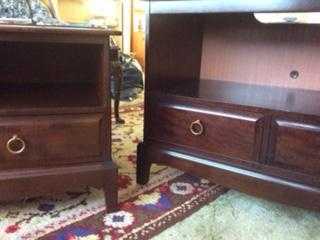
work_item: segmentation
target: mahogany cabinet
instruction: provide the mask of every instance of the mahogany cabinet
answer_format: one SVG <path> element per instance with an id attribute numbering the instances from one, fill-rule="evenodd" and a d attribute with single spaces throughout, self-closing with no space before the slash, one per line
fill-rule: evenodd
<path id="1" fill-rule="evenodd" d="M 191 173 L 206 177 L 219 184 L 257 196 L 297 206 L 319 210 L 320 206 L 320 59 L 320 25 L 283 23 L 263 24 L 255 18 L 254 13 L 285 12 L 320 12 L 320 2 L 310 1 L 272 1 L 247 4 L 247 1 L 229 1 L 225 4 L 220 1 L 149 1 L 149 10 L 147 27 L 146 90 L 144 141 L 138 145 L 137 181 L 142 185 L 148 181 L 151 163 L 155 163 L 169 165 Z"/>
<path id="2" fill-rule="evenodd" d="M 111 159 L 111 121 L 109 87 L 108 77 L 109 73 L 109 52 L 108 39 L 111 32 L 103 30 L 53 27 L 19 26 L 2 25 L 0 31 L 0 200 L 4 201 L 59 193 L 80 189 L 88 186 L 104 188 L 108 212 L 117 208 L 117 168 Z"/>

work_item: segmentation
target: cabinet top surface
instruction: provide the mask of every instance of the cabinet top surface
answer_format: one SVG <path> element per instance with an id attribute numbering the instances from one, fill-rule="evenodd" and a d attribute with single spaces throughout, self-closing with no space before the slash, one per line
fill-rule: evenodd
<path id="1" fill-rule="evenodd" d="M 87 28 L 83 27 L 63 26 L 44 26 L 26 25 L 22 25 L 0 24 L 0 33 L 10 33 L 8 32 L 16 33 L 20 33 L 51 34 L 76 34 L 104 36 L 109 35 L 119 35 L 122 33 L 119 31 L 110 30 L 99 28 Z"/>
<path id="2" fill-rule="evenodd" d="M 120 31 L 109 30 L 100 28 L 90 28 L 67 26 L 46 26 L 24 25 L 18 25 L 0 24 L 0 41 L 6 41 L 29 42 L 58 42 L 81 43 L 105 44 L 108 36 L 115 35 L 121 35 Z"/>

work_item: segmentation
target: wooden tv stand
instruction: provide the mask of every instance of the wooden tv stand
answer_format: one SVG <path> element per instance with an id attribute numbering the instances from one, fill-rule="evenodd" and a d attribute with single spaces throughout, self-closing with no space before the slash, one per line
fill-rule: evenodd
<path id="1" fill-rule="evenodd" d="M 146 92 L 144 141 L 138 145 L 137 181 L 141 184 L 148 182 L 151 163 L 156 163 L 168 165 L 208 178 L 219 184 L 257 196 L 301 207 L 319 210 L 320 206 L 320 55 L 319 49 L 320 25 L 294 24 L 262 24 L 255 19 L 253 12 L 299 12 L 320 11 L 320 4 L 313 1 L 273 1 L 248 4 L 244 1 L 231 1 L 225 4 L 220 1 L 156 1 L 150 1 L 147 41 Z"/>
<path id="2" fill-rule="evenodd" d="M 108 38 L 111 32 L 101 30 L 54 27 L 19 26 L 1 25 L 0 30 L 0 162 L 0 201 L 6 201 L 36 196 L 49 195 L 82 188 L 88 186 L 104 188 L 106 197 L 107 211 L 114 211 L 117 207 L 117 168 L 111 160 L 111 121 L 108 75 Z"/>

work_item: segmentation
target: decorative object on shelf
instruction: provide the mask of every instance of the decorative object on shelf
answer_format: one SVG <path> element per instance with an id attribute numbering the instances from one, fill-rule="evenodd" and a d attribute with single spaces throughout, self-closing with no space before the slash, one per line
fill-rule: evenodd
<path id="1" fill-rule="evenodd" d="M 27 24 L 31 24 L 31 13 L 30 9 L 26 0 L 0 0 L 0 23 L 13 23 Z"/>
<path id="2" fill-rule="evenodd" d="M 49 25 L 63 25 L 65 24 L 57 19 L 49 8 L 39 0 L 0 0 L 0 23 L 21 24 L 26 24 Z"/>
<path id="3" fill-rule="evenodd" d="M 230 1 L 226 4 L 221 1 L 183 1 L 155 0 L 149 2 L 150 6 L 147 39 L 146 95 L 144 141 L 138 145 L 137 180 L 140 185 L 148 182 L 151 164 L 155 163 L 167 165 L 210 179 L 219 184 L 257 196 L 310 209 L 320 210 L 320 110 L 319 106 L 320 96 L 320 55 L 319 51 L 320 25 L 316 25 L 319 15 L 306 21 L 299 18 L 305 15 L 315 16 L 311 12 L 320 12 L 320 1 L 307 0 L 277 1 Z M 261 17 L 286 17 L 285 22 L 291 24 L 264 24 L 255 19 Z M 279 11 L 290 13 L 277 15 Z M 304 14 L 290 14 L 297 11 Z"/>
<path id="4" fill-rule="evenodd" d="M 0 0 L 0 14 L 1 18 L 7 18 L 11 19 L 14 18 L 29 19 L 30 17 L 30 9 L 26 0 Z"/>
<path id="5" fill-rule="evenodd" d="M 51 10 L 44 4 L 39 0 L 27 0 L 29 3 L 31 8 L 32 18 L 33 22 L 37 24 L 38 25 L 64 25 L 64 23 L 57 19 L 56 16 L 54 16 Z"/>

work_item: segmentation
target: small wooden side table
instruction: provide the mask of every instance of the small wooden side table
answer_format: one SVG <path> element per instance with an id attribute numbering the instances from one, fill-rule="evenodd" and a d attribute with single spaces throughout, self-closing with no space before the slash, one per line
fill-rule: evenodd
<path id="1" fill-rule="evenodd" d="M 117 189 L 117 166 L 112 162 L 111 151 L 111 118 L 109 68 L 109 46 L 106 41 L 112 35 L 112 31 L 97 29 L 66 27 L 50 27 L 11 25 L 0 25 L 0 32 L 0 140 L 0 201 L 7 201 L 40 196 L 56 194 L 89 186 L 104 189 L 106 199 L 107 211 L 115 211 L 117 207 L 118 194 Z"/>

